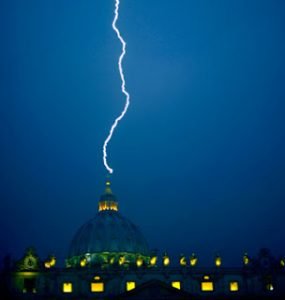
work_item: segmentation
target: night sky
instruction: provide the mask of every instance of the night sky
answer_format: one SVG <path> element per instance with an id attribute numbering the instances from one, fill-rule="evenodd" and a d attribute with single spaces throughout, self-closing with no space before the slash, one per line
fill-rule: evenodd
<path id="1" fill-rule="evenodd" d="M 267 247 L 277 256 L 285 254 L 284 226 L 285 194 L 285 1 L 273 0 L 206 1 L 121 0 L 119 27 L 127 43 L 127 53 L 123 64 L 131 103 L 128 113 L 117 129 L 108 147 L 108 161 L 113 169 L 112 188 L 118 199 L 121 213 L 140 227 L 151 247 L 159 249 L 160 253 L 168 252 L 175 260 L 182 253 L 189 255 L 195 251 L 202 265 L 211 265 L 216 252 L 221 254 L 226 266 L 241 265 L 241 257 L 245 251 L 255 256 L 260 248 Z M 63 264 L 71 240 L 78 228 L 96 214 L 98 199 L 103 191 L 106 174 L 102 161 L 102 146 L 112 123 L 124 107 L 124 98 L 120 90 L 121 84 L 117 67 L 121 46 L 111 27 L 114 5 L 113 0 L 87 0 L 83 1 L 59 0 L 40 1 L 0 0 L 0 134 L 0 167 L 1 171 L 0 212 L 0 256 L 10 253 L 14 258 L 20 258 L 28 246 L 34 246 L 42 259 L 53 252 Z"/>

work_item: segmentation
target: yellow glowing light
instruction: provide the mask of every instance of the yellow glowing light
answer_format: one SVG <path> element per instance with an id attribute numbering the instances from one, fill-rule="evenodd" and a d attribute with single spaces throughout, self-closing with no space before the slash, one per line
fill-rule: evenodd
<path id="1" fill-rule="evenodd" d="M 246 252 L 243 257 L 243 261 L 244 265 L 248 265 L 250 261 L 249 257 Z"/>
<path id="2" fill-rule="evenodd" d="M 205 279 L 203 280 L 209 280 L 211 278 L 207 275 L 206 274 L 203 278 Z"/>
<path id="3" fill-rule="evenodd" d="M 137 257 L 136 263 L 137 267 L 141 267 L 143 264 L 143 259 L 139 257 L 138 259 Z"/>
<path id="4" fill-rule="evenodd" d="M 54 257 L 52 257 L 50 261 L 50 265 L 51 267 L 55 266 L 56 262 L 56 258 Z"/>
<path id="5" fill-rule="evenodd" d="M 186 261 L 186 257 L 184 256 L 183 255 L 180 259 L 180 265 L 182 266 L 186 266 L 187 262 Z"/>
<path id="6" fill-rule="evenodd" d="M 85 267 L 87 264 L 87 259 L 86 258 L 82 258 L 80 261 L 80 265 L 81 267 Z"/>
<path id="7" fill-rule="evenodd" d="M 100 280 L 101 279 L 100 276 L 96 276 L 95 275 L 94 280 Z"/>
<path id="8" fill-rule="evenodd" d="M 115 260 L 115 257 L 112 257 L 110 260 L 110 264 L 114 264 Z"/>
<path id="9" fill-rule="evenodd" d="M 198 261 L 198 259 L 194 253 L 193 253 L 191 257 L 190 258 L 190 264 L 192 267 L 196 266 L 196 265 Z"/>
<path id="10" fill-rule="evenodd" d="M 123 265 L 125 262 L 125 256 L 120 256 L 119 259 L 119 265 Z"/>
<path id="11" fill-rule="evenodd" d="M 180 290 L 181 289 L 181 285 L 180 281 L 173 281 L 171 284 L 173 288 L 179 289 Z"/>
<path id="12" fill-rule="evenodd" d="M 136 285 L 137 284 L 133 281 L 128 281 L 130 282 L 126 282 L 126 291 L 129 291 L 135 289 Z"/>
<path id="13" fill-rule="evenodd" d="M 56 258 L 53 256 L 51 256 L 44 264 L 45 268 L 49 268 L 48 269 L 55 266 L 56 262 Z"/>
<path id="14" fill-rule="evenodd" d="M 272 283 L 268 283 L 266 286 L 266 289 L 269 291 L 273 291 L 274 289 L 274 287 Z"/>
<path id="15" fill-rule="evenodd" d="M 215 259 L 215 263 L 216 267 L 220 267 L 222 263 L 222 260 L 220 256 L 217 256 Z"/>
<path id="16" fill-rule="evenodd" d="M 117 202 L 113 201 L 100 201 L 99 204 L 99 211 L 110 210 L 118 211 L 118 206 Z"/>
<path id="17" fill-rule="evenodd" d="M 25 277 L 34 277 L 38 275 L 38 272 L 20 272 L 17 274 Z"/>
<path id="18" fill-rule="evenodd" d="M 151 266 L 155 266 L 157 262 L 157 256 L 153 256 L 152 258 L 151 256 L 150 263 Z"/>
<path id="19" fill-rule="evenodd" d="M 63 287 L 62 291 L 65 293 L 72 293 L 73 287 L 72 283 L 70 282 L 65 282 L 64 284 L 63 282 Z"/>
<path id="20" fill-rule="evenodd" d="M 170 263 L 170 258 L 166 255 L 164 255 L 163 260 L 163 264 L 164 266 L 168 266 Z"/>
<path id="21" fill-rule="evenodd" d="M 280 263 L 281 267 L 285 267 L 285 258 L 282 258 L 280 261 Z"/>
<path id="22" fill-rule="evenodd" d="M 92 282 L 91 285 L 91 292 L 96 292 L 94 293 L 99 292 L 104 292 L 104 283 L 102 282 Z"/>
<path id="23" fill-rule="evenodd" d="M 237 281 L 232 281 L 234 282 L 230 282 L 230 291 L 238 291 L 239 289 L 239 285 Z"/>
<path id="24" fill-rule="evenodd" d="M 213 291 L 214 289 L 213 282 L 201 282 L 201 290 L 204 291 Z"/>

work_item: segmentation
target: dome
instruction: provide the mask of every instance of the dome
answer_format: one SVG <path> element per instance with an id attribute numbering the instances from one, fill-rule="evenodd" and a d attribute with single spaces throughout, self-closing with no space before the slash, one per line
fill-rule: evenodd
<path id="1" fill-rule="evenodd" d="M 97 253 L 110 252 L 114 253 L 118 252 L 133 253 L 138 253 L 144 255 L 148 253 L 148 247 L 146 241 L 138 227 L 126 218 L 122 216 L 119 212 L 111 210 L 105 210 L 100 212 L 92 219 L 81 227 L 75 235 L 71 243 L 69 253 L 69 257 L 78 256 L 88 253 Z"/>
<path id="2" fill-rule="evenodd" d="M 98 261 L 98 257 L 104 255 L 104 260 L 108 260 L 112 256 L 124 255 L 147 256 L 149 255 L 149 250 L 148 245 L 140 229 L 129 220 L 121 215 L 118 211 L 118 204 L 116 199 L 111 190 L 109 181 L 107 180 L 105 192 L 101 197 L 99 203 L 99 212 L 90 220 L 79 228 L 71 242 L 68 255 L 68 260 L 72 266 L 78 263 L 82 257 L 92 257 L 92 261 Z"/>

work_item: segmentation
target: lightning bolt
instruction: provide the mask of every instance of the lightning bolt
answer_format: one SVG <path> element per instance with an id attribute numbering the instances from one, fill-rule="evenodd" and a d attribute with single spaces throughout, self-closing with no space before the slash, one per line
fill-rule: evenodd
<path id="1" fill-rule="evenodd" d="M 112 27 L 116 34 L 122 45 L 122 51 L 119 57 L 118 62 L 118 67 L 122 84 L 121 85 L 121 89 L 126 98 L 125 101 L 125 105 L 122 112 L 121 113 L 115 120 L 104 143 L 103 148 L 103 161 L 106 168 L 109 173 L 111 174 L 113 173 L 113 169 L 108 165 L 107 158 L 107 146 L 113 135 L 114 131 L 117 126 L 119 122 L 125 115 L 128 109 L 130 102 L 130 95 L 126 89 L 125 86 L 126 85 L 125 80 L 122 64 L 123 59 L 126 53 L 126 43 L 121 35 L 121 34 L 116 24 L 119 17 L 119 8 L 120 2 L 119 0 L 115 0 L 115 4 L 114 17 L 112 24 Z"/>

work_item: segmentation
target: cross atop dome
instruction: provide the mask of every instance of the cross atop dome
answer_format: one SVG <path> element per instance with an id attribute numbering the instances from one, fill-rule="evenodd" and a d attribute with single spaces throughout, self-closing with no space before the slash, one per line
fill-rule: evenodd
<path id="1" fill-rule="evenodd" d="M 118 203 L 115 196 L 112 191 L 111 188 L 111 183 L 110 178 L 107 177 L 105 185 L 105 189 L 104 193 L 100 198 L 98 211 L 105 211 L 107 210 L 118 211 Z"/>

